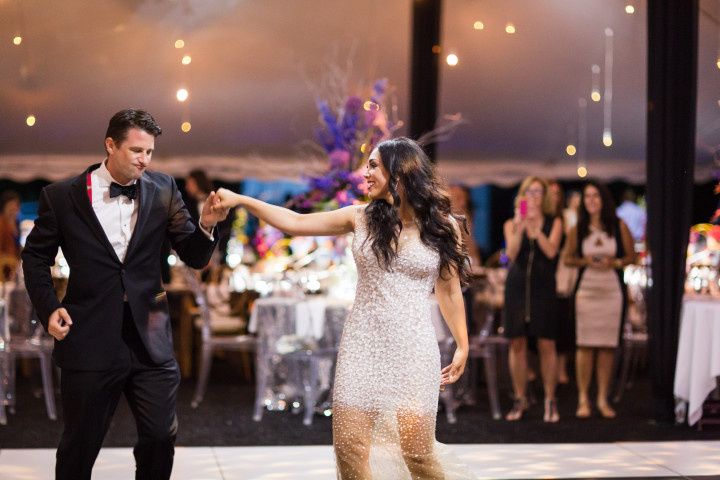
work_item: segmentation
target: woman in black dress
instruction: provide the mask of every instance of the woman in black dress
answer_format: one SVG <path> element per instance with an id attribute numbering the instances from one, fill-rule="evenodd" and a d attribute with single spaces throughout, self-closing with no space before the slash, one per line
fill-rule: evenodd
<path id="1" fill-rule="evenodd" d="M 556 311 L 556 286 L 555 275 L 557 256 L 562 234 L 561 220 L 553 216 L 548 186 L 545 181 L 537 177 L 527 177 L 521 184 L 516 201 L 515 217 L 504 223 L 504 233 L 507 255 L 511 262 L 506 283 L 503 322 L 505 336 L 510 339 L 509 364 L 515 398 L 514 405 L 505 418 L 510 421 L 520 420 L 528 405 L 526 396 L 527 374 L 527 354 L 528 336 L 537 339 L 544 393 L 544 422 L 557 422 L 559 418 L 555 396 L 557 357 L 555 345 L 558 329 Z"/>

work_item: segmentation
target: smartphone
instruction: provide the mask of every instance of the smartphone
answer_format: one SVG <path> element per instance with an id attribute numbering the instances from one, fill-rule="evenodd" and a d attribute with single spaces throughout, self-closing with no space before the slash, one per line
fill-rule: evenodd
<path id="1" fill-rule="evenodd" d="M 525 219 L 527 217 L 528 209 L 527 199 L 523 198 L 521 198 L 519 204 L 519 211 L 520 217 L 521 219 Z"/>

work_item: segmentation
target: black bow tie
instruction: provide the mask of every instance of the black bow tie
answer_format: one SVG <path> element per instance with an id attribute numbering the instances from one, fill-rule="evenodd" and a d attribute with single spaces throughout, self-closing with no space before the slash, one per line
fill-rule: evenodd
<path id="1" fill-rule="evenodd" d="M 113 181 L 110 186 L 110 198 L 113 198 L 122 195 L 126 196 L 128 199 L 133 200 L 137 198 L 137 183 L 129 185 L 124 186 L 119 184 Z"/>

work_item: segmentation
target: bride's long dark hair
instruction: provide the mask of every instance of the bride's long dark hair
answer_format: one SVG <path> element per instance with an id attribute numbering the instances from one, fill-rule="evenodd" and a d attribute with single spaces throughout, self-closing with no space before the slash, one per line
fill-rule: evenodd
<path id="1" fill-rule="evenodd" d="M 449 196 L 436 176 L 434 166 L 420 146 L 413 140 L 403 137 L 382 141 L 378 146 L 381 162 L 389 173 L 388 187 L 393 200 L 392 204 L 383 199 L 372 200 L 365 211 L 369 233 L 367 240 L 371 241 L 371 248 L 381 266 L 391 272 L 396 258 L 399 236 L 403 228 L 399 212 L 401 199 L 398 193 L 399 188 L 403 188 L 404 196 L 414 212 L 418 225 L 421 241 L 430 248 L 438 252 L 440 259 L 440 276 L 446 280 L 453 269 L 457 270 L 461 283 L 468 283 L 468 253 L 451 218 L 455 220 L 463 230 L 467 233 L 467 223 L 464 216 L 452 214 Z"/>

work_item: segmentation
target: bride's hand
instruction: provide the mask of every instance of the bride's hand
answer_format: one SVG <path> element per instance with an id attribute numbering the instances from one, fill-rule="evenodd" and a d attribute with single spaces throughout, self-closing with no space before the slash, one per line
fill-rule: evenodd
<path id="1" fill-rule="evenodd" d="M 216 194 L 219 201 L 214 208 L 227 209 L 233 208 L 239 206 L 241 202 L 242 196 L 235 193 L 229 190 L 224 188 L 219 188 Z"/>
<path id="2" fill-rule="evenodd" d="M 464 371 L 468 353 L 461 349 L 456 349 L 451 364 L 442 369 L 441 374 L 441 387 L 445 385 L 455 383 L 460 377 Z"/>

